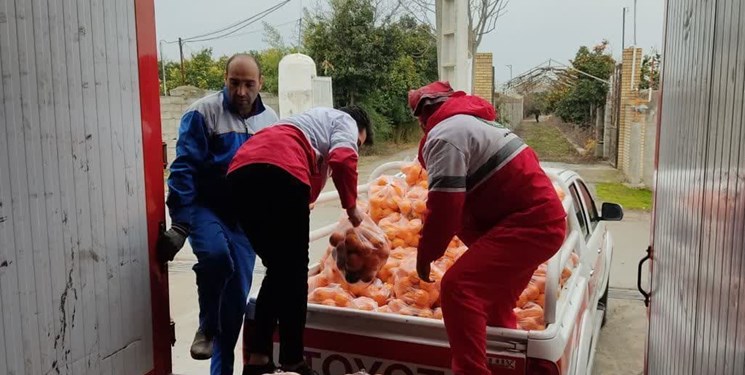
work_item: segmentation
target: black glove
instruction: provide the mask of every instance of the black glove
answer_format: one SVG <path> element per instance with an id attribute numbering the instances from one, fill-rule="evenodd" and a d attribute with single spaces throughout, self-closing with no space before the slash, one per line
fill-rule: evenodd
<path id="1" fill-rule="evenodd" d="M 184 225 L 173 223 L 170 229 L 160 234 L 157 243 L 156 248 L 159 262 L 164 263 L 172 261 L 178 252 L 183 246 L 189 234 L 188 228 Z"/>

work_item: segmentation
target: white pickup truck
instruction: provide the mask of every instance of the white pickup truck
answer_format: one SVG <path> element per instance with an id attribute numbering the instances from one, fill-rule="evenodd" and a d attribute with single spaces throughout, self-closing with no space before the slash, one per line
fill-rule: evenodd
<path id="1" fill-rule="evenodd" d="M 579 175 L 572 171 L 546 168 L 546 174 L 565 191 L 563 205 L 568 214 L 568 230 L 565 242 L 548 264 L 546 275 L 545 330 L 530 331 L 489 327 L 487 331 L 487 353 L 492 374 L 591 374 L 596 344 L 605 315 L 613 241 L 604 221 L 623 219 L 623 209 L 614 203 L 604 203 L 600 214 L 589 190 Z M 307 362 L 321 375 L 348 374 L 363 370 L 372 374 L 395 375 L 440 375 L 451 374 L 449 345 L 442 320 L 357 310 L 309 303 L 305 340 Z M 398 171 L 405 162 L 392 162 L 379 167 L 371 174 L 370 181 L 387 172 Z M 566 266 L 571 267 L 570 256 L 575 252 L 580 260 L 572 270 L 572 276 L 560 287 L 561 270 Z M 336 225 L 332 225 L 310 232 L 311 241 L 326 241 Z M 331 191 L 319 196 L 318 204 L 336 199 L 337 192 Z M 370 183 L 359 186 L 360 197 L 368 191 Z M 251 325 L 252 308 L 250 304 L 247 316 L 247 327 Z M 319 271 L 319 264 L 310 269 L 311 276 Z"/>

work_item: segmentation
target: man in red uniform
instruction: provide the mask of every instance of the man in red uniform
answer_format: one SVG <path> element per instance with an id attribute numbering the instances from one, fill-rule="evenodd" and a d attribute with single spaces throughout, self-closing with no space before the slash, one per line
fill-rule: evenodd
<path id="1" fill-rule="evenodd" d="M 516 318 L 513 312 L 518 297 L 529 281 L 534 270 L 558 251 L 565 237 L 565 212 L 550 180 L 541 168 L 536 155 L 519 137 L 494 122 L 496 112 L 492 105 L 481 98 L 454 91 L 447 82 L 436 82 L 409 92 L 409 105 L 426 133 L 420 144 L 419 159 L 429 176 L 428 212 L 417 252 L 417 271 L 422 280 L 429 281 L 431 262 L 442 256 L 453 236 L 457 234 L 470 249 L 445 273 L 441 283 L 441 300 L 444 321 L 451 347 L 454 375 L 491 375 L 487 366 L 486 351 L 486 326 L 516 328 Z"/>
<path id="2" fill-rule="evenodd" d="M 365 111 L 355 106 L 338 109 L 318 107 L 280 121 L 258 132 L 238 149 L 228 168 L 228 180 L 235 198 L 234 205 L 240 225 L 266 268 L 266 272 L 257 298 L 254 320 L 256 329 L 245 340 L 249 356 L 242 375 L 258 375 L 275 372 L 276 367 L 272 360 L 273 333 L 278 324 L 280 345 L 279 362 L 283 370 L 305 375 L 313 373 L 304 361 L 303 334 L 307 310 L 309 246 L 309 205 L 315 201 L 322 190 L 330 174 L 351 223 L 356 227 L 361 223 L 364 214 L 357 208 L 357 173 L 358 147 L 372 143 L 371 123 Z"/>

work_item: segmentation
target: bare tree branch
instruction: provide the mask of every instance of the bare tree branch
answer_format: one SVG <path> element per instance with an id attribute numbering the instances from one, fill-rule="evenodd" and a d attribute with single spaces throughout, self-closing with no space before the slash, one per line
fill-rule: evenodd
<path id="1" fill-rule="evenodd" d="M 382 22 L 382 25 L 387 25 L 391 23 L 391 22 L 397 14 L 402 5 L 400 0 L 396 1 L 394 5 L 390 9 L 386 11 L 387 15 L 388 16 L 385 16 Z M 389 1 L 383 0 L 380 1 L 386 1 L 386 3 Z"/>
<path id="2" fill-rule="evenodd" d="M 469 50 L 472 54 L 476 52 L 484 36 L 495 30 L 500 17 L 504 15 L 510 0 L 469 0 L 468 10 L 469 34 Z M 435 13 L 435 0 L 397 0 L 398 4 L 395 10 L 403 9 L 416 19 L 419 23 L 426 23 L 434 28 L 434 22 L 432 22 L 432 17 Z"/>
<path id="3" fill-rule="evenodd" d="M 398 6 L 402 7 L 402 8 L 418 22 L 428 25 L 433 29 L 435 28 L 435 24 L 429 17 L 430 14 L 433 15 L 435 14 L 434 3 L 430 4 L 430 1 L 424 0 L 398 0 Z"/>
<path id="4" fill-rule="evenodd" d="M 506 7 L 510 0 L 502 0 L 495 3 L 495 6 L 491 12 L 494 15 L 490 19 L 490 24 L 484 32 L 485 35 L 491 32 L 496 29 L 497 22 L 499 18 L 503 16 L 506 12 Z"/>
<path id="5" fill-rule="evenodd" d="M 497 21 L 506 11 L 509 0 L 471 0 L 472 2 L 476 2 L 478 5 L 478 18 L 475 25 L 471 21 L 471 28 L 476 35 L 471 48 L 475 53 L 483 38 L 483 36 L 491 32 L 496 29 Z"/>

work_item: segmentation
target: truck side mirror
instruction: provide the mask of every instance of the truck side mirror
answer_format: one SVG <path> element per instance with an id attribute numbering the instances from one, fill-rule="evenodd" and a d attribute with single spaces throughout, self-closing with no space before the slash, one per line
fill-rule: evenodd
<path id="1" fill-rule="evenodd" d="M 600 220 L 607 221 L 621 221 L 624 216 L 623 209 L 621 205 L 615 203 L 603 202 L 601 209 L 601 216 Z"/>

